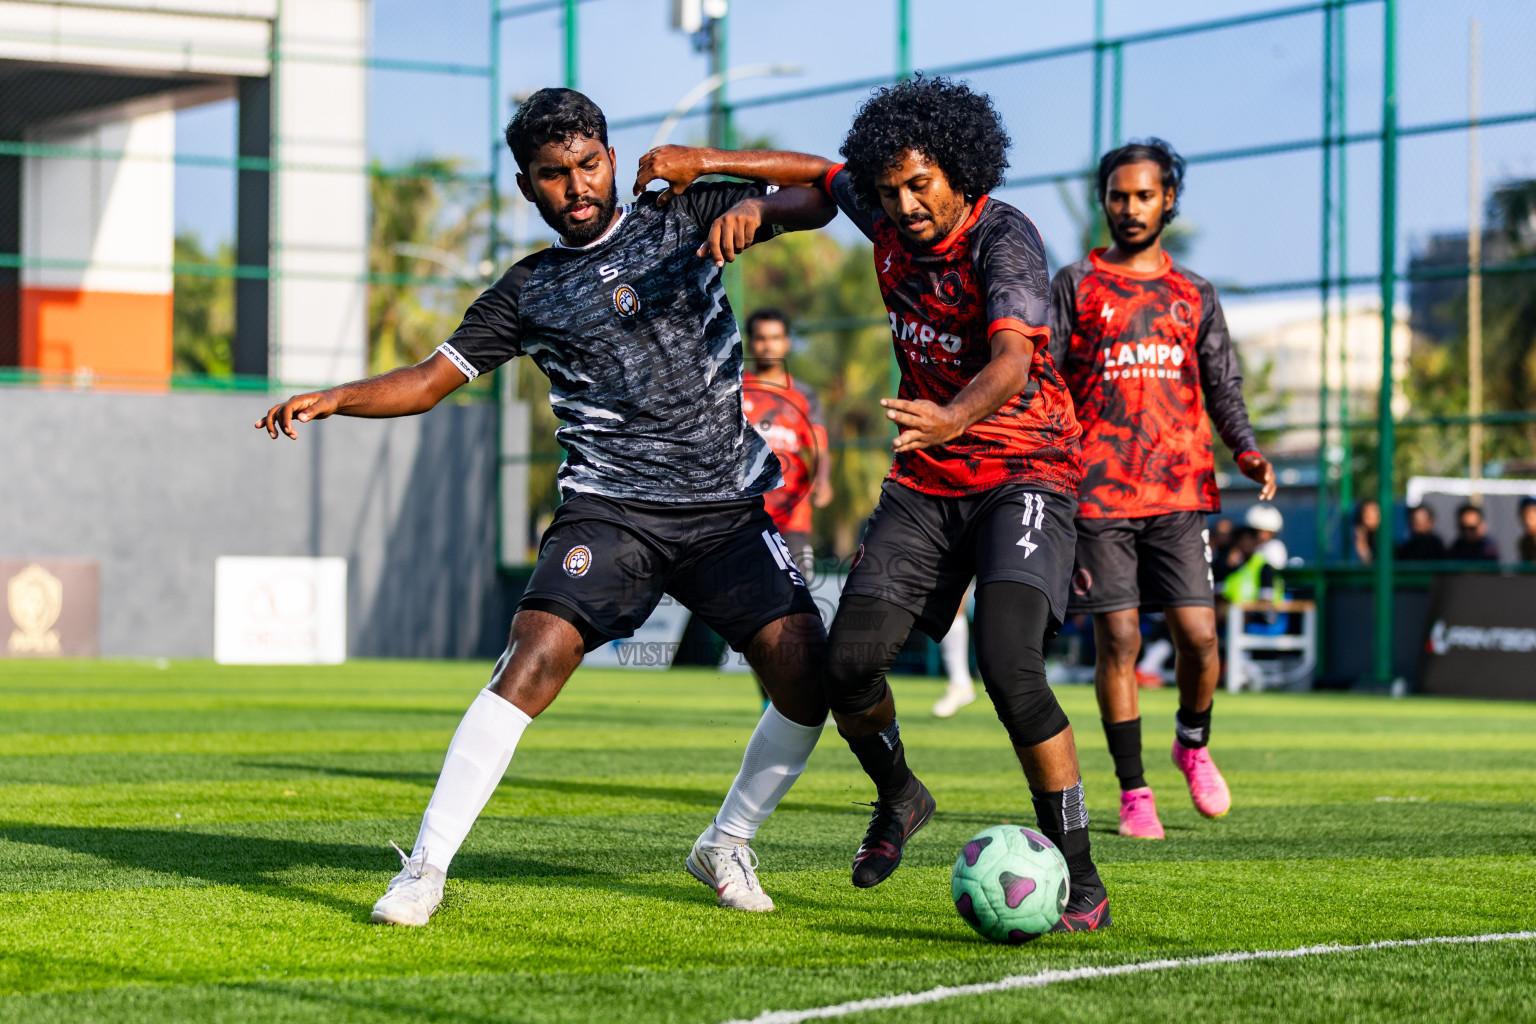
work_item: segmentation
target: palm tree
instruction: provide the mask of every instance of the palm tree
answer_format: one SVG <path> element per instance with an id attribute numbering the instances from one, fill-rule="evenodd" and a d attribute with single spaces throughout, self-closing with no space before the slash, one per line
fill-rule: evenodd
<path id="1" fill-rule="evenodd" d="M 452 158 L 428 158 L 416 161 L 403 172 L 381 173 L 377 164 L 370 180 L 371 218 L 369 264 L 373 277 L 369 299 L 369 341 L 370 371 L 375 374 L 424 359 L 455 328 L 459 317 L 484 282 L 456 269 L 472 262 L 461 256 L 485 235 L 488 201 L 469 197 L 468 188 L 454 178 L 460 162 Z"/>

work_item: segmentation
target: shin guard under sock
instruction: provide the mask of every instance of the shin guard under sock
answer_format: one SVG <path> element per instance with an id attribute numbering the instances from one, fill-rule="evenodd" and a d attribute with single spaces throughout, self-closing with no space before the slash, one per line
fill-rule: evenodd
<path id="1" fill-rule="evenodd" d="M 897 720 L 893 719 L 889 725 L 876 734 L 863 737 L 843 737 L 866 773 L 875 784 L 880 800 L 896 800 L 906 795 L 917 780 L 906 763 Z"/>
<path id="2" fill-rule="evenodd" d="M 1190 711 L 1181 706 L 1176 713 L 1176 732 L 1178 740 L 1183 746 L 1190 749 L 1203 748 L 1209 743 L 1210 727 L 1213 707 L 1209 707 L 1202 712 Z"/>
<path id="3" fill-rule="evenodd" d="M 1103 891 L 1103 883 L 1092 860 L 1088 830 L 1088 815 L 1084 800 L 1081 780 L 1072 787 L 1059 791 L 1042 791 L 1031 788 L 1031 795 L 1040 830 L 1061 852 L 1067 864 L 1073 891 L 1091 895 Z"/>
<path id="4" fill-rule="evenodd" d="M 1116 723 L 1104 722 L 1103 727 L 1112 760 L 1122 792 L 1147 787 L 1143 768 L 1141 722 L 1139 718 Z"/>

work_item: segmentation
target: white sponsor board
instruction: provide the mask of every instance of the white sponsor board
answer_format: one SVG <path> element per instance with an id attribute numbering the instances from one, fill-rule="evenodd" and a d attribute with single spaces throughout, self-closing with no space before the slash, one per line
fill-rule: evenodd
<path id="1" fill-rule="evenodd" d="M 828 572 L 813 574 L 808 580 L 808 588 L 811 592 L 826 628 L 830 628 L 840 602 L 841 593 L 848 577 L 847 572 Z M 745 654 L 735 652 L 726 646 L 718 670 L 727 674 L 746 674 L 752 671 Z"/>
<path id="2" fill-rule="evenodd" d="M 215 562 L 215 660 L 222 664 L 341 664 L 346 658 L 347 562 L 341 557 L 302 558 L 220 556 Z"/>
<path id="3" fill-rule="evenodd" d="M 588 653 L 583 660 L 583 665 L 589 667 L 655 669 L 664 669 L 670 667 L 682 638 L 690 616 L 688 609 L 668 595 L 660 603 L 643 625 L 630 637 L 605 644 Z"/>

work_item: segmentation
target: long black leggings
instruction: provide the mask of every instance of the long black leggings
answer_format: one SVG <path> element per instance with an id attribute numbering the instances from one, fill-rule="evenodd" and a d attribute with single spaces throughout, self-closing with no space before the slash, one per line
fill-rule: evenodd
<path id="1" fill-rule="evenodd" d="M 1045 594 L 1031 585 L 1010 581 L 999 581 L 983 585 L 977 589 L 974 634 L 981 676 L 998 716 L 1015 745 L 1029 748 L 1054 737 L 1068 727 L 1068 719 L 1046 682 L 1043 646 L 1051 611 Z M 830 709 L 842 715 L 862 715 L 883 701 L 889 690 L 885 675 L 906 642 L 916 619 L 912 613 L 888 601 L 861 595 L 844 595 L 831 628 L 826 686 Z"/>

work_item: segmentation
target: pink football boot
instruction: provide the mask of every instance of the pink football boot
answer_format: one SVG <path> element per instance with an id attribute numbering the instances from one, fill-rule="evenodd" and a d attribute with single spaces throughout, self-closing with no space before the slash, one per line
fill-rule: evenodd
<path id="1" fill-rule="evenodd" d="M 1220 817 L 1229 811 L 1231 802 L 1230 791 L 1224 779 L 1212 760 L 1207 748 L 1186 748 L 1176 738 L 1171 751 L 1173 762 L 1185 775 L 1194 805 L 1199 813 L 1209 818 Z"/>
<path id="2" fill-rule="evenodd" d="M 1149 786 L 1121 792 L 1119 835 L 1126 837 L 1148 839 L 1165 839 L 1164 830 L 1157 815 L 1153 791 Z"/>

